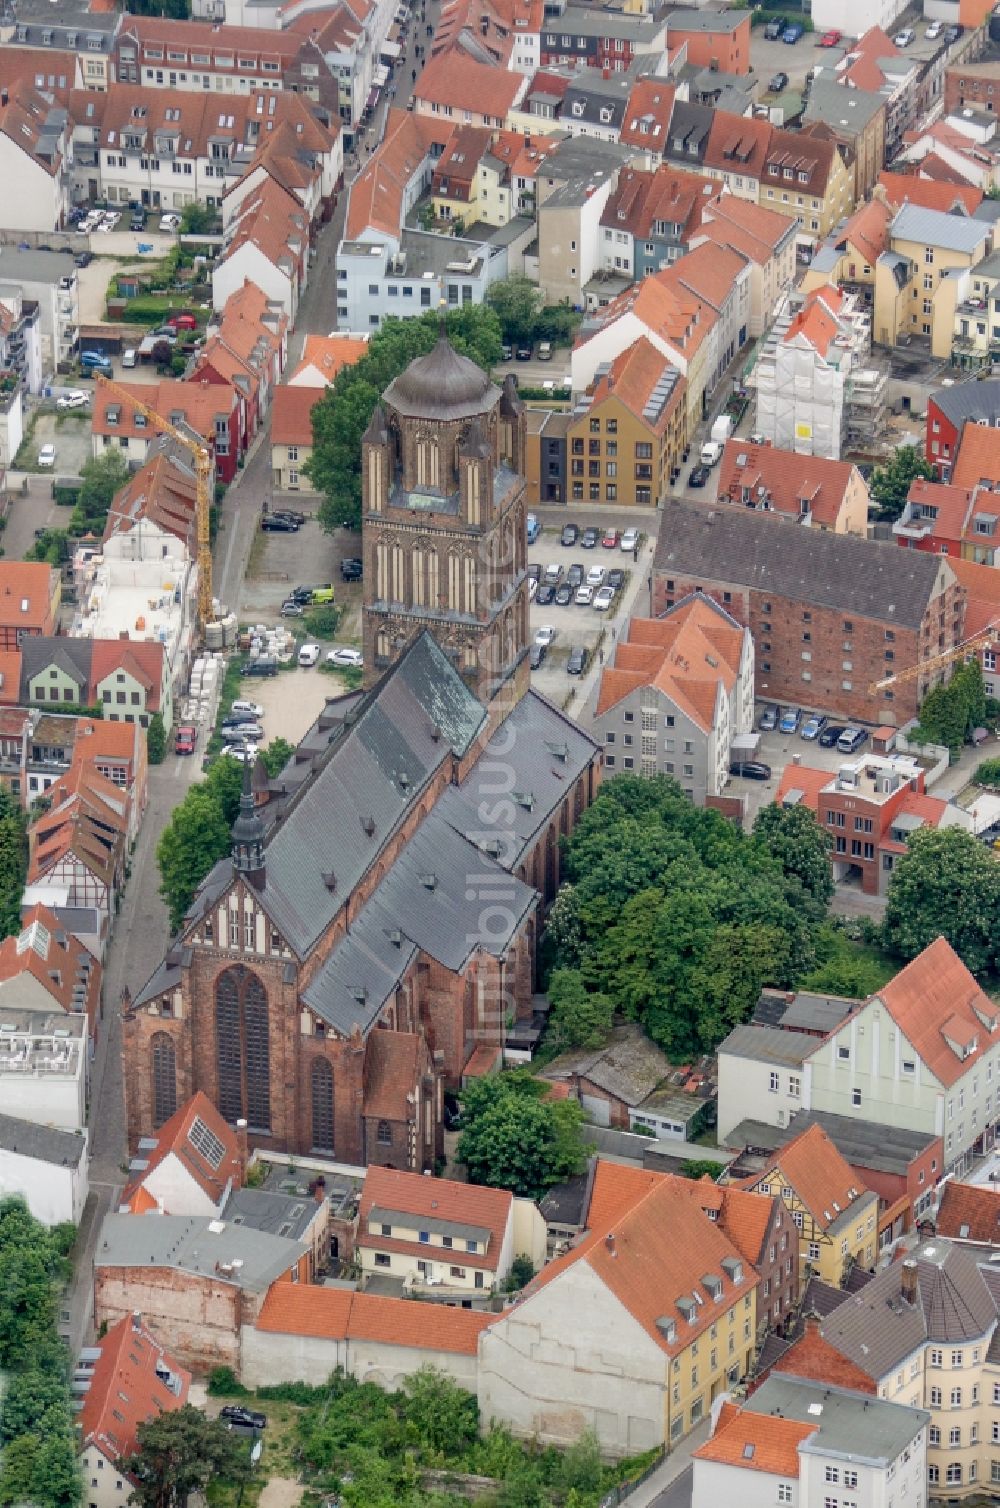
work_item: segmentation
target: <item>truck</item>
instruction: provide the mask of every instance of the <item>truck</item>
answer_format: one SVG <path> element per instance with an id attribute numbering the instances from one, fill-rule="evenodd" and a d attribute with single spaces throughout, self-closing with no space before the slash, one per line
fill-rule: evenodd
<path id="1" fill-rule="evenodd" d="M 722 445 L 731 437 L 733 430 L 733 421 L 731 416 L 727 414 L 721 414 L 714 422 L 711 429 L 711 440 Z"/>
<path id="2" fill-rule="evenodd" d="M 703 444 L 700 454 L 701 465 L 707 467 L 713 467 L 721 458 L 723 451 L 722 444 L 713 439 Z"/>

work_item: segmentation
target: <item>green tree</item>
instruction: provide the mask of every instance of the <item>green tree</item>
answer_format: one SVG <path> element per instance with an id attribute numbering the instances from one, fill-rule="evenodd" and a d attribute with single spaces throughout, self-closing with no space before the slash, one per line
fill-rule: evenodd
<path id="1" fill-rule="evenodd" d="M 192 787 L 183 800 L 174 810 L 169 823 L 162 833 L 157 848 L 157 860 L 161 876 L 160 893 L 168 907 L 171 930 L 177 931 L 201 881 L 217 861 L 230 851 L 230 827 L 213 792 L 204 783 Z"/>
<path id="2" fill-rule="evenodd" d="M 119 447 L 108 447 L 98 456 L 87 459 L 80 468 L 82 484 L 71 518 L 71 532 L 102 532 L 112 500 L 129 479 L 129 468 L 124 454 Z"/>
<path id="3" fill-rule="evenodd" d="M 818 916 L 824 915 L 834 894 L 830 857 L 832 850 L 832 838 L 817 822 L 814 814 L 804 805 L 785 807 L 774 802 L 761 807 L 753 827 L 754 837 L 780 865 L 786 876 L 797 880 L 814 905 Z"/>
<path id="4" fill-rule="evenodd" d="M 147 754 L 150 765 L 158 765 L 162 763 L 166 753 L 166 733 L 163 719 L 161 713 L 157 712 L 151 716 L 147 731 Z"/>
<path id="5" fill-rule="evenodd" d="M 681 1163 L 679 1171 L 681 1177 L 696 1181 L 700 1180 L 706 1177 L 715 1182 L 724 1170 L 726 1165 L 708 1159 L 688 1159 Z"/>
<path id="6" fill-rule="evenodd" d="M 25 560 L 42 562 L 57 567 L 63 565 L 70 557 L 71 552 L 69 531 L 64 529 L 45 529 L 25 554 Z"/>
<path id="7" fill-rule="evenodd" d="M 945 745 L 954 752 L 986 721 L 987 701 L 980 662 L 974 657 L 956 670 L 948 684 L 932 688 L 920 707 L 919 726 L 915 732 L 917 738 Z"/>
<path id="8" fill-rule="evenodd" d="M 199 201 L 195 201 L 183 207 L 181 214 L 181 229 L 184 234 L 197 235 L 211 233 L 219 229 L 220 221 L 218 211 Z"/>
<path id="9" fill-rule="evenodd" d="M 0 1439 L 4 1444 L 40 1425 L 47 1435 L 59 1429 L 70 1429 L 70 1420 L 67 1405 L 66 1379 L 58 1371 L 44 1370 L 32 1366 L 23 1372 L 14 1372 L 9 1380 L 0 1411 Z"/>
<path id="10" fill-rule="evenodd" d="M 882 931 L 886 946 L 904 959 L 912 959 L 939 936 L 944 936 L 972 972 L 982 976 L 996 967 L 1000 953 L 1000 867 L 991 853 L 969 833 L 957 827 L 918 830 L 910 837 L 907 852 L 898 859 L 891 877 Z"/>
<path id="11" fill-rule="evenodd" d="M 279 775 L 295 752 L 294 745 L 282 738 L 278 738 L 271 741 L 261 752 L 261 757 L 269 778 L 274 779 Z"/>
<path id="12" fill-rule="evenodd" d="M 872 501 L 878 505 L 880 518 L 887 520 L 897 520 L 903 511 L 911 483 L 918 478 L 934 479 L 934 472 L 918 445 L 902 445 L 895 451 L 886 466 L 875 469 L 869 483 L 869 492 Z"/>
<path id="13" fill-rule="evenodd" d="M 550 1087 L 521 1072 L 505 1072 L 476 1082 L 461 1092 L 463 1129 L 457 1147 L 457 1159 L 466 1166 L 471 1182 L 512 1190 L 516 1195 L 538 1200 L 550 1186 L 582 1170 L 585 1158 L 580 1129 L 583 1114 L 575 1101 L 552 1102 L 542 1099 Z"/>
<path id="14" fill-rule="evenodd" d="M 504 339 L 512 344 L 530 343 L 534 339 L 536 326 L 542 307 L 542 294 L 538 286 L 522 274 L 515 274 L 492 284 L 487 293 L 487 303 L 495 312 L 499 320 Z"/>
<path id="15" fill-rule="evenodd" d="M 221 1423 L 186 1403 L 181 1409 L 154 1416 L 139 1424 L 137 1431 L 137 1449 L 120 1461 L 121 1469 L 131 1475 L 137 1484 L 130 1500 L 141 1508 L 184 1508 L 191 1494 L 203 1492 L 210 1481 L 239 1480 L 246 1474 L 248 1454 L 244 1443 L 227 1431 Z"/>
<path id="16" fill-rule="evenodd" d="M 404 1385 L 405 1402 L 404 1407 L 407 1428 L 423 1448 L 444 1460 L 459 1458 L 477 1438 L 479 1414 L 476 1398 L 449 1378 L 428 1365 L 406 1379 Z"/>
<path id="17" fill-rule="evenodd" d="M 608 1040 L 613 1024 L 614 1007 L 610 998 L 598 991 L 589 991 L 579 970 L 562 968 L 554 971 L 549 981 L 548 992 L 551 1009 L 548 1040 L 560 1050 L 571 1048 L 594 1048 L 602 1046 Z"/>
<path id="18" fill-rule="evenodd" d="M 324 495 L 318 515 L 321 523 L 329 532 L 340 526 L 359 528 L 361 513 L 361 474 L 358 462 L 362 438 L 383 391 L 416 357 L 429 353 L 439 336 L 440 316 L 430 311 L 421 318 L 387 319 L 372 337 L 367 351 L 355 365 L 343 368 L 312 413 L 313 449 L 305 468 L 315 487 Z M 449 312 L 444 319 L 448 338 L 458 351 L 488 370 L 499 361 L 501 353 L 500 328 L 496 314 L 488 306 L 471 304 Z"/>
<path id="19" fill-rule="evenodd" d="M 0 792 L 0 938 L 15 935 L 21 930 L 21 903 L 27 871 L 28 850 L 25 814 L 6 789 Z"/>

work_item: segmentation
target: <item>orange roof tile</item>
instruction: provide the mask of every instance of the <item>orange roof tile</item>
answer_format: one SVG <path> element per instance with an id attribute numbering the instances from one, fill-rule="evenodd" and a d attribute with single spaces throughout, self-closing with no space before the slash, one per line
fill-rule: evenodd
<path id="1" fill-rule="evenodd" d="M 832 340 L 841 332 L 837 316 L 844 297 L 839 291 L 828 284 L 809 293 L 782 338 L 786 345 L 799 338 L 805 339 L 819 355 L 825 358 Z"/>
<path id="2" fill-rule="evenodd" d="M 768 509 L 798 521 L 802 516 L 801 502 L 808 499 L 810 512 L 817 525 L 832 528 L 836 526 L 852 481 L 859 481 L 853 462 L 803 456 L 770 446 L 753 446 L 745 439 L 730 439 L 725 446 L 719 473 L 718 496 L 742 505 L 745 488 L 756 498 L 761 487 L 768 492 Z"/>
<path id="3" fill-rule="evenodd" d="M 214 1204 L 220 1204 L 229 1187 L 239 1187 L 242 1179 L 242 1164 L 236 1133 L 225 1121 L 207 1096 L 199 1090 L 155 1133 L 156 1145 L 142 1154 L 147 1165 L 125 1190 L 124 1201 L 128 1202 L 154 1171 L 170 1155 L 175 1156 L 188 1174 Z M 209 1132 L 217 1147 L 204 1135 Z M 211 1152 L 206 1151 L 206 1145 L 213 1147 Z"/>
<path id="4" fill-rule="evenodd" d="M 817 1226 L 824 1231 L 849 1208 L 858 1195 L 867 1192 L 859 1182 L 858 1176 L 819 1125 L 813 1125 L 782 1148 L 774 1157 L 771 1168 L 779 1168 L 784 1183 L 792 1188 L 802 1203 L 809 1209 Z"/>
<path id="5" fill-rule="evenodd" d="M 712 111 L 712 121 L 704 154 L 704 165 L 727 173 L 736 169 L 746 178 L 759 181 L 774 129 L 769 120 L 743 117 L 727 111 Z"/>
<path id="6" fill-rule="evenodd" d="M 155 440 L 157 432 L 147 424 L 135 425 L 136 409 L 132 400 L 145 404 L 168 422 L 185 424 L 201 437 L 214 443 L 217 418 L 229 418 L 237 407 L 238 399 L 235 391 L 230 384 L 211 383 L 206 379 L 193 382 L 170 378 L 151 384 L 117 382 L 114 394 L 98 380 L 93 407 L 92 427 L 94 434 L 140 438 L 150 441 Z M 118 412 L 117 422 L 108 422 L 108 410 Z"/>
<path id="7" fill-rule="evenodd" d="M 938 1235 L 996 1246 L 1000 1245 L 1000 1191 L 991 1188 L 950 1181 L 945 1186 L 935 1219 L 935 1228 Z"/>
<path id="8" fill-rule="evenodd" d="M 995 624 L 1000 630 L 1000 569 L 963 560 L 949 555 L 949 567 L 967 591 L 966 606 L 965 631 L 967 637 L 979 634 Z"/>
<path id="9" fill-rule="evenodd" d="M 294 445 L 312 447 L 313 433 L 311 418 L 312 411 L 322 400 L 325 389 L 313 387 L 299 387 L 284 385 L 275 388 L 272 399 L 271 416 L 272 422 L 271 445 Z"/>
<path id="10" fill-rule="evenodd" d="M 44 634 L 53 632 L 52 600 L 58 585 L 58 572 L 45 563 L 31 563 L 0 560 L 0 624 L 35 630 Z"/>
<path id="11" fill-rule="evenodd" d="M 449 107 L 457 114 L 464 111 L 502 122 L 526 86 L 526 79 L 520 74 L 479 62 L 454 49 L 431 57 L 418 77 L 412 93 L 417 109 L 423 104 Z"/>
<path id="12" fill-rule="evenodd" d="M 671 267 L 649 276 L 620 294 L 596 314 L 594 326 L 579 338 L 579 344 L 584 344 L 600 331 L 608 328 L 625 315 L 632 314 L 653 333 L 688 359 L 699 349 L 716 322 L 715 311 L 690 291 L 675 273 L 681 262 L 675 262 Z"/>
<path id="13" fill-rule="evenodd" d="M 19 700 L 21 669 L 21 654 L 19 650 L 0 650 L 0 705 L 16 705 Z"/>
<path id="14" fill-rule="evenodd" d="M 708 1441 L 693 1452 L 693 1458 L 797 1479 L 799 1472 L 799 1445 L 817 1432 L 818 1425 L 804 1424 L 731 1406 L 724 1406 L 715 1431 Z"/>
<path id="15" fill-rule="evenodd" d="M 457 1354 L 476 1355 L 480 1333 L 498 1318 L 490 1313 L 315 1286 L 277 1282 L 270 1287 L 256 1321 L 256 1329 L 269 1333 L 297 1335 L 329 1340 L 364 1339 L 388 1344 Z"/>
<path id="16" fill-rule="evenodd" d="M 937 183 L 912 174 L 894 172 L 886 170 L 879 175 L 878 183 L 885 192 L 891 207 L 896 208 L 908 203 L 921 207 L 950 213 L 960 206 L 970 216 L 983 200 L 982 189 L 972 185 Z"/>
<path id="17" fill-rule="evenodd" d="M 95 1445 L 116 1468 L 120 1457 L 132 1453 L 137 1447 L 137 1429 L 140 1424 L 159 1414 L 180 1409 L 187 1399 L 192 1376 L 170 1357 L 150 1331 L 131 1315 L 111 1327 L 99 1343 L 100 1355 L 95 1363 L 78 1421 L 82 1446 Z M 171 1373 L 178 1383 L 177 1391 L 169 1387 L 156 1371 L 158 1367 Z"/>
<path id="18" fill-rule="evenodd" d="M 387 115 L 380 145 L 351 186 L 344 235 L 349 239 L 357 239 L 367 228 L 395 236 L 402 226 L 405 191 L 410 182 L 430 156 L 432 147 L 446 143 L 452 129 L 451 123 L 402 110 L 390 109 Z"/>
<path id="19" fill-rule="evenodd" d="M 91 684 L 95 691 L 108 676 L 124 670 L 144 687 L 148 709 L 152 712 L 159 711 L 164 669 L 164 647 L 161 643 L 129 639 L 108 640 L 94 639 L 91 663 Z"/>
<path id="20" fill-rule="evenodd" d="M 893 217 L 893 212 L 888 205 L 876 198 L 861 206 L 849 220 L 837 237 L 837 248 L 844 248 L 849 244 L 857 249 L 862 255 L 866 264 L 873 268 L 878 258 L 889 246 L 889 226 Z"/>
<path id="21" fill-rule="evenodd" d="M 718 313 L 722 310 L 738 278 L 746 267 L 748 259 L 741 253 L 730 248 L 710 241 L 699 245 L 673 264 L 672 270 L 681 283 Z"/>
<path id="22" fill-rule="evenodd" d="M 73 934 L 67 932 L 53 912 L 39 902 L 22 913 L 20 933 L 5 938 L 0 946 L 0 1004 L 4 1003 L 4 985 L 28 972 L 51 998 L 54 1008 L 68 1014 L 86 1014 L 90 1033 L 95 1029 L 100 1008 L 102 965 Z"/>
<path id="23" fill-rule="evenodd" d="M 629 97 L 621 127 L 619 139 L 622 144 L 653 148 L 656 152 L 662 152 L 666 141 L 676 91 L 674 86 L 655 76 L 637 80 Z"/>
<path id="24" fill-rule="evenodd" d="M 805 1331 L 774 1365 L 773 1371 L 797 1376 L 846 1388 L 872 1395 L 877 1394 L 877 1385 L 874 1380 L 825 1340 L 816 1325 L 807 1322 Z"/>
<path id="25" fill-rule="evenodd" d="M 877 996 L 890 1012 L 896 1024 L 940 1083 L 948 1088 L 988 1051 L 992 1041 L 985 1021 L 995 1021 L 1000 1015 L 1000 1009 L 985 993 L 944 937 L 938 937 L 879 991 Z M 960 1051 L 951 1046 L 945 1035 L 946 1030 Z"/>
<path id="26" fill-rule="evenodd" d="M 713 725 L 720 689 L 732 691 L 742 657 L 745 631 L 711 600 L 700 596 L 684 600 L 659 619 L 631 619 L 625 639 L 616 642 L 614 664 L 602 673 L 596 711 L 599 716 L 632 690 L 646 685 L 654 686 L 689 715 L 706 732 Z"/>
<path id="27" fill-rule="evenodd" d="M 368 337 L 355 337 L 335 334 L 330 336 L 307 335 L 299 364 L 288 380 L 290 385 L 305 385 L 305 379 L 315 373 L 318 386 L 332 383 L 341 369 L 354 364 L 368 351 Z"/>
<path id="28" fill-rule="evenodd" d="M 781 805 L 791 791 L 801 792 L 803 797 L 802 804 L 815 814 L 818 812 L 819 794 L 832 782 L 834 772 L 819 770 L 808 766 L 788 764 L 784 768 L 775 797 L 775 803 Z"/>
<path id="29" fill-rule="evenodd" d="M 885 75 L 878 63 L 878 59 L 901 58 L 903 54 L 881 27 L 871 27 L 856 41 L 845 59 L 847 67 L 839 76 L 839 81 L 859 89 L 876 92 L 880 91 L 885 83 Z"/>
<path id="30" fill-rule="evenodd" d="M 967 421 L 963 427 L 951 472 L 951 483 L 956 486 L 974 488 L 984 484 L 992 488 L 1000 489 L 1000 430 Z M 1000 499 L 986 497 L 981 500 L 984 505 L 983 512 L 994 511 Z"/>
<path id="31" fill-rule="evenodd" d="M 612 396 L 626 407 L 642 424 L 648 424 L 643 413 L 654 390 L 663 377 L 673 371 L 675 376 L 674 386 L 667 401 L 661 407 L 652 428 L 663 429 L 674 412 L 686 385 L 685 381 L 667 359 L 644 336 L 628 346 L 615 358 L 606 374 L 598 379 L 594 388 L 592 407 Z"/>
<path id="32" fill-rule="evenodd" d="M 370 1165 L 366 1174 L 360 1206 L 356 1246 L 394 1250 L 420 1257 L 427 1250 L 421 1243 L 385 1237 L 368 1231 L 373 1209 L 411 1216 L 417 1230 L 422 1217 L 478 1227 L 490 1233 L 484 1252 L 463 1254 L 463 1264 L 494 1271 L 500 1258 L 504 1238 L 513 1210 L 513 1196 L 509 1191 L 436 1179 L 428 1179 L 422 1175 Z"/>
<path id="33" fill-rule="evenodd" d="M 760 265 L 765 265 L 794 234 L 794 225 L 788 217 L 738 198 L 730 193 L 706 205 L 703 222 L 694 244 L 703 236 L 721 245 L 728 245 Z"/>
<path id="34" fill-rule="evenodd" d="M 158 448 L 115 496 L 109 511 L 104 533 L 105 541 L 116 534 L 127 532 L 143 519 L 178 538 L 193 551 L 196 519 L 196 480 L 188 465 L 172 457 L 169 450 Z"/>

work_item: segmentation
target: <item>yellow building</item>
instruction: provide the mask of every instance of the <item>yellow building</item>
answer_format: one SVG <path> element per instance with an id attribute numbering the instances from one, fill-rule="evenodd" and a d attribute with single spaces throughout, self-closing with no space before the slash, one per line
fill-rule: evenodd
<path id="1" fill-rule="evenodd" d="M 876 1259 L 878 1195 L 865 1187 L 819 1125 L 813 1125 L 774 1155 L 774 1159 L 750 1187 L 758 1192 L 780 1196 L 788 1209 L 799 1232 L 799 1266 L 801 1287 L 814 1274 L 832 1286 L 840 1286 L 852 1264 L 870 1268 Z"/>
<path id="2" fill-rule="evenodd" d="M 801 220 L 800 241 L 814 244 L 827 236 L 854 208 L 853 175 L 844 162 L 835 142 L 777 129 L 771 133 L 760 174 L 760 206 Z"/>
<path id="3" fill-rule="evenodd" d="M 626 348 L 597 379 L 587 406 L 577 405 L 567 429 L 568 502 L 597 503 L 655 507 L 668 490 L 673 469 L 680 466 L 686 433 L 685 379 L 645 336 Z"/>
<path id="4" fill-rule="evenodd" d="M 904 337 L 929 339 L 931 356 L 947 360 L 951 355 L 957 320 L 959 330 L 968 274 L 985 256 L 990 233 L 989 226 L 972 218 L 905 204 L 896 214 L 889 231 L 889 249 L 880 256 L 875 272 L 873 341 L 891 347 Z"/>
<path id="5" fill-rule="evenodd" d="M 876 197 L 859 208 L 843 228 L 821 250 L 803 276 L 801 287 L 804 293 L 830 283 L 865 290 L 866 302 L 870 304 L 873 300 L 878 259 L 889 247 L 889 231 L 894 212 L 884 198 Z"/>

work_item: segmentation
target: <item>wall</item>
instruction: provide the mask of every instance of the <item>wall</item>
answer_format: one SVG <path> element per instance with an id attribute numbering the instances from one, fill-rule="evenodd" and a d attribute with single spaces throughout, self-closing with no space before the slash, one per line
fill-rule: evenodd
<path id="1" fill-rule="evenodd" d="M 175 1154 L 171 1151 L 148 1175 L 143 1181 L 147 1193 L 161 1203 L 165 1213 L 196 1216 L 207 1216 L 216 1214 L 223 1201 L 217 1206 L 197 1181 L 190 1174 Z"/>
<path id="2" fill-rule="evenodd" d="M 671 49 L 686 43 L 688 63 L 700 68 L 714 68 L 721 72 L 746 76 L 750 70 L 751 37 L 750 32 L 750 15 L 749 11 L 735 28 L 716 31 L 686 31 L 682 25 L 669 27 L 669 44 Z"/>
<path id="3" fill-rule="evenodd" d="M 739 1504 L 741 1508 L 772 1508 L 779 1501 L 777 1493 L 779 1483 L 786 1484 L 791 1494 L 780 1500 L 795 1508 L 805 1501 L 800 1495 L 797 1475 L 784 1477 L 759 1469 L 747 1469 L 707 1460 L 695 1460 L 693 1464 L 692 1494 L 690 1508 L 717 1508 L 723 1504 Z"/>
<path id="4" fill-rule="evenodd" d="M 110 1325 L 140 1309 L 144 1323 L 181 1364 L 199 1372 L 224 1364 L 238 1371 L 241 1312 L 241 1292 L 235 1285 L 218 1278 L 203 1278 L 160 1267 L 107 1267 L 100 1264 L 98 1251 L 95 1267 L 94 1296 L 94 1323 L 98 1328 L 106 1321 Z"/>
<path id="5" fill-rule="evenodd" d="M 109 1459 L 94 1445 L 90 1445 L 80 1456 L 80 1466 L 83 1479 L 83 1496 L 89 1508 L 127 1508 L 133 1488 L 131 1479 L 123 1475 L 113 1462 Z"/>
<path id="6" fill-rule="evenodd" d="M 25 152 L 7 134 L 0 137 L 0 180 L 4 185 L 4 224 L 8 231 L 28 231 L 51 232 L 60 225 L 65 198 L 61 171 L 51 174 Z"/>
<path id="7" fill-rule="evenodd" d="M 798 1110 L 810 1108 L 808 1091 L 809 1083 L 803 1069 L 751 1060 L 720 1051 L 718 1057 L 718 1113 L 717 1138 L 721 1142 L 743 1120 L 752 1119 L 777 1128 L 784 1127 Z M 799 1093 L 791 1093 L 791 1081 L 798 1081 Z M 777 1077 L 778 1089 L 771 1089 L 772 1074 Z"/>
<path id="8" fill-rule="evenodd" d="M 241 1380 L 250 1387 L 273 1383 L 302 1381 L 315 1386 L 324 1385 L 338 1366 L 360 1381 L 371 1381 L 393 1391 L 401 1386 L 404 1379 L 428 1364 L 448 1376 L 460 1386 L 474 1392 L 477 1384 L 477 1359 L 474 1354 L 445 1352 L 424 1348 L 391 1345 L 360 1339 L 331 1339 L 262 1331 L 247 1324 L 241 1331 Z"/>
<path id="9" fill-rule="evenodd" d="M 703 806 L 708 794 L 717 794 L 717 770 L 711 766 L 712 737 L 660 690 L 652 687 L 651 700 L 656 709 L 655 766 L 648 773 L 673 775 L 696 806 Z M 645 762 L 642 758 L 642 705 L 651 690 L 644 688 L 630 693 L 593 720 L 593 733 L 605 746 L 604 760 L 606 768 L 615 773 L 632 770 L 646 774 Z M 673 725 L 668 729 L 665 725 L 669 717 Z M 727 756 L 730 741 L 725 738 Z"/>
<path id="10" fill-rule="evenodd" d="M 67 1221 L 79 1224 L 88 1193 L 87 1159 L 86 1153 L 76 1168 L 46 1162 L 5 1147 L 0 1149 L 0 1199 L 9 1195 L 21 1195 L 27 1200 L 30 1212 L 47 1226 Z M 11 1114 L 4 1099 L 5 1113 Z"/>
<path id="11" fill-rule="evenodd" d="M 43 1076 L 39 1074 L 26 1075 L 6 1072 L 0 1075 L 0 1090 L 4 1113 L 11 1116 L 72 1131 L 80 1130 L 86 1125 L 85 1102 L 85 1073 L 81 1064 L 78 1074 L 53 1073 Z M 90 944 L 83 936 L 82 940 L 89 948 Z"/>

